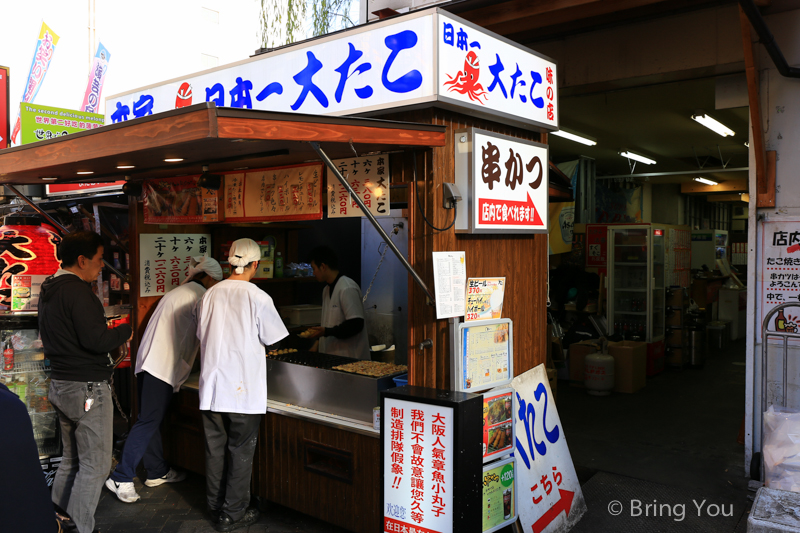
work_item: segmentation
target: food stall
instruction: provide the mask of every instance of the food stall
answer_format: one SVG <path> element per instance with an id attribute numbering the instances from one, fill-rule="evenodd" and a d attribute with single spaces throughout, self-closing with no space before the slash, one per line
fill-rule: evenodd
<path id="1" fill-rule="evenodd" d="M 435 66 L 460 72 L 467 53 L 460 41 L 465 28 L 483 44 L 483 56 L 489 62 L 493 45 L 510 65 L 542 58 L 434 8 L 299 45 L 303 65 L 308 48 L 333 46 L 372 33 L 407 37 L 415 27 L 435 60 L 414 63 L 427 95 L 400 92 L 395 84 L 411 79 L 391 72 L 391 63 L 411 60 L 400 53 L 418 41 L 403 47 L 387 38 L 383 69 L 373 67 L 376 95 L 382 82 L 407 99 L 378 104 L 358 102 L 351 108 L 309 109 L 292 112 L 258 111 L 258 101 L 281 93 L 265 89 L 254 100 L 242 93 L 227 103 L 221 82 L 217 93 L 213 79 L 189 80 L 212 101 L 178 109 L 163 105 L 158 86 L 135 92 L 106 103 L 113 125 L 0 152 L 0 184 L 69 183 L 82 181 L 90 171 L 94 182 L 126 180 L 129 186 L 130 282 L 135 331 L 133 353 L 159 297 L 157 274 L 151 273 L 156 292 L 144 293 L 146 271 L 144 242 L 188 236 L 210 236 L 210 253 L 220 260 L 224 243 L 244 236 L 263 242 L 266 229 L 276 240 L 274 249 L 299 258 L 305 226 L 335 224 L 327 217 L 276 220 L 246 215 L 261 207 L 245 205 L 248 198 L 264 194 L 245 191 L 250 175 L 317 164 L 320 192 L 324 173 L 330 181 L 341 178 L 330 161 L 382 153 L 391 171 L 392 201 L 408 223 L 408 252 L 390 258 L 407 264 L 407 346 L 408 378 L 411 385 L 454 391 L 451 379 L 451 324 L 438 319 L 432 295 L 434 252 L 463 251 L 467 259 L 467 277 L 506 276 L 504 315 L 514 320 L 513 367 L 515 376 L 545 361 L 547 238 L 543 233 L 530 234 L 499 230 L 483 233 L 446 229 L 456 215 L 442 205 L 455 202 L 450 185 L 457 181 L 456 155 L 470 128 L 502 138 L 546 143 L 546 130 L 557 128 L 557 109 L 553 112 L 555 77 L 553 62 L 535 66 L 543 73 L 517 93 L 516 102 L 493 104 L 490 97 L 473 101 L 482 91 L 496 100 L 501 90 L 477 87 L 448 91 L 446 73 L 432 74 Z M 377 531 L 381 525 L 379 435 L 372 422 L 373 392 L 392 385 L 383 378 L 348 374 L 332 369 L 343 361 L 319 361 L 298 365 L 285 353 L 270 361 L 268 376 L 285 375 L 288 386 L 268 385 L 269 405 L 261 429 L 254 467 L 254 494 L 353 531 Z M 201 473 L 204 469 L 204 451 L 196 385 L 188 381 L 175 399 L 163 439 L 171 463 Z M 145 212 L 142 198 L 154 184 L 191 180 L 203 191 L 195 201 L 183 202 L 179 213 Z M 266 279 L 257 283 L 276 300 L 299 304 L 303 292 L 321 290 L 306 276 Z M 356 387 L 361 391 L 358 406 L 335 406 L 333 400 Z M 145 95 L 151 114 L 129 118 L 130 108 Z M 515 176 L 496 179 L 495 190 L 511 190 Z M 360 228 L 354 233 L 335 235 L 344 243 L 361 240 Z M 301 405 L 315 391 L 323 391 L 330 399 Z M 528 190 L 528 178 L 519 164 L 519 191 Z M 229 216 L 238 209 L 227 201 L 234 198 L 242 202 L 243 216 Z M 262 60 L 256 56 L 230 69 L 244 68 Z M 289 53 L 279 53 L 263 59 L 288 61 Z M 382 120 L 330 115 L 369 114 Z M 198 186 L 218 179 L 220 188 Z M 327 195 L 319 194 L 320 208 L 328 203 Z M 163 84 L 171 92 L 176 80 Z M 459 34 L 459 46 L 454 41 L 454 26 Z M 522 49 L 525 58 L 511 57 Z"/>

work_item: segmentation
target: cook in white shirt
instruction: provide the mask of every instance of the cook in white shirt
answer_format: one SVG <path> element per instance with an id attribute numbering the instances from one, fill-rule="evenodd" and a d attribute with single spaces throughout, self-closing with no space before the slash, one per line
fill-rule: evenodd
<path id="1" fill-rule="evenodd" d="M 232 244 L 229 254 L 230 265 L 236 268 L 231 276 L 208 291 L 197 306 L 197 333 L 201 346 L 201 374 L 199 384 L 200 407 L 206 439 L 206 471 L 208 506 L 213 515 L 218 515 L 220 527 L 243 527 L 257 521 L 258 509 L 248 509 L 253 456 L 257 440 L 260 421 L 267 408 L 266 346 L 277 343 L 288 334 L 270 296 L 249 281 L 256 275 L 261 254 L 259 246 L 252 239 L 239 239 Z M 226 449 L 232 452 L 224 480 Z"/>
<path id="2" fill-rule="evenodd" d="M 323 293 L 321 327 L 310 328 L 313 332 L 312 338 L 319 337 L 318 344 L 311 348 L 320 352 L 365 360 L 370 360 L 369 344 L 365 321 L 362 292 L 358 284 L 349 277 L 340 274 L 337 254 L 330 248 L 322 246 L 314 249 L 310 255 L 314 275 L 318 281 L 327 283 Z"/>

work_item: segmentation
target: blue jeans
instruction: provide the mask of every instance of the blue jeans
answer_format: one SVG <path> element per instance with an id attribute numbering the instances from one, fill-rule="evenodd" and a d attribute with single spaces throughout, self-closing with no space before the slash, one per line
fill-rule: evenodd
<path id="1" fill-rule="evenodd" d="M 94 515 L 105 480 L 111 467 L 113 439 L 113 401 L 110 386 L 105 382 L 77 382 L 52 379 L 48 398 L 58 414 L 63 448 L 63 457 L 52 486 L 52 501 L 68 513 L 76 525 L 79 533 L 92 533 L 95 524 Z M 89 411 L 85 411 L 84 405 L 89 394 L 89 385 L 94 402 Z"/>
<path id="2" fill-rule="evenodd" d="M 122 457 L 114 472 L 109 476 L 116 482 L 132 482 L 140 461 L 143 461 L 148 479 L 156 479 L 168 474 L 169 466 L 164 458 L 160 430 L 160 426 L 167 412 L 173 393 L 173 387 L 146 372 L 142 372 L 137 375 L 137 383 L 139 395 L 139 415 L 126 440 Z"/>

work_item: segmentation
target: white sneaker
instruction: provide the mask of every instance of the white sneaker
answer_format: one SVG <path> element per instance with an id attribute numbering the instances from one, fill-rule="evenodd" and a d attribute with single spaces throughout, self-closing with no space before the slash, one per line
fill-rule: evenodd
<path id="1" fill-rule="evenodd" d="M 141 498 L 135 490 L 133 482 L 125 482 L 119 483 L 110 478 L 108 478 L 104 485 L 112 492 L 115 493 L 119 500 L 125 503 L 133 503 Z"/>
<path id="2" fill-rule="evenodd" d="M 143 483 L 149 487 L 155 487 L 161 485 L 165 483 L 170 483 L 179 482 L 185 480 L 187 476 L 186 472 L 178 471 L 174 469 L 170 468 L 169 472 L 164 476 L 160 478 L 154 479 L 148 479 Z"/>

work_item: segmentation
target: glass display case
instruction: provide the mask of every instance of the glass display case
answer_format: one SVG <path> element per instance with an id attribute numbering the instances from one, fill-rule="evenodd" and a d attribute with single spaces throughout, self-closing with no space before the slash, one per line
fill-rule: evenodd
<path id="1" fill-rule="evenodd" d="M 0 381 L 16 394 L 25 405 L 31 418 L 35 439 L 41 459 L 61 455 L 61 444 L 57 414 L 48 400 L 50 377 L 49 361 L 45 359 L 39 332 L 36 313 L 25 314 L 4 312 L 0 314 L 0 341 L 3 353 L 3 365 L 0 371 Z"/>
<path id="2" fill-rule="evenodd" d="M 652 224 L 609 226 L 608 231 L 608 330 L 608 334 L 621 334 L 625 340 L 656 342 L 664 338 L 665 326 L 665 228 Z"/>

